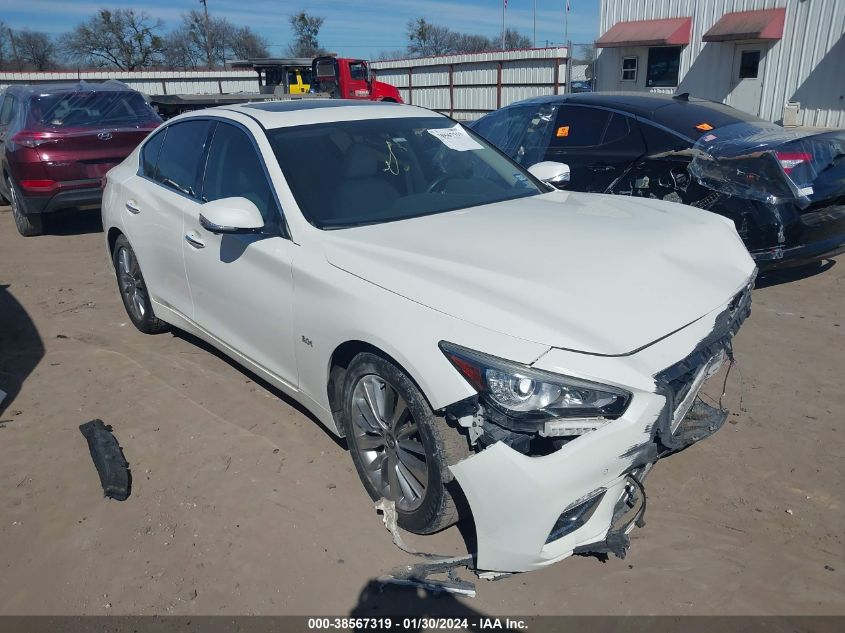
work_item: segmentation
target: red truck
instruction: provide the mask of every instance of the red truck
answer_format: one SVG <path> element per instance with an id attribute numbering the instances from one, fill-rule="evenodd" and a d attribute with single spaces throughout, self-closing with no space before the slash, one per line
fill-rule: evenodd
<path id="1" fill-rule="evenodd" d="M 338 58 L 331 56 L 322 56 L 314 59 L 312 63 L 312 92 L 327 93 L 333 98 L 356 99 L 366 99 L 375 101 L 402 102 L 398 89 L 392 85 L 376 81 L 365 60 Z"/>
<path id="2" fill-rule="evenodd" d="M 150 96 L 150 102 L 163 118 L 167 119 L 183 112 L 215 106 L 257 101 L 320 98 L 356 99 L 403 103 L 397 87 L 376 80 L 366 60 L 323 56 L 312 59 L 302 58 L 255 58 L 233 62 L 232 68 L 251 68 L 258 73 L 260 93 L 156 95 Z M 302 93 L 302 84 L 310 84 L 310 91 Z"/>

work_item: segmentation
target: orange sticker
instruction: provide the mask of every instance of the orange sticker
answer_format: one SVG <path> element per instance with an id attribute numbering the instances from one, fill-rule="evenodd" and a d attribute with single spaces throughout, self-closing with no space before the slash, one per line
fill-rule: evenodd
<path id="1" fill-rule="evenodd" d="M 567 137 L 569 134 L 569 126 L 562 126 L 557 129 L 556 137 Z"/>
<path id="2" fill-rule="evenodd" d="M 708 123 L 701 123 L 695 126 L 697 130 L 704 131 L 709 131 L 713 129 L 714 129 L 713 126 Z"/>

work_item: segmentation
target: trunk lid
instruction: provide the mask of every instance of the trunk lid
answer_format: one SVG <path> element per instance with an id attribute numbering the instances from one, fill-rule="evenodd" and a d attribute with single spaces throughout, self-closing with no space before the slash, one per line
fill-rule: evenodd
<path id="1" fill-rule="evenodd" d="M 45 132 L 34 136 L 41 142 L 35 149 L 44 168 L 46 178 L 60 182 L 95 179 L 99 179 L 128 156 L 155 127 L 145 128 L 122 128 L 84 129 L 64 130 L 59 133 Z"/>
<path id="2" fill-rule="evenodd" d="M 702 136 L 693 146 L 690 173 L 704 185 L 714 190 L 748 199 L 758 200 L 770 204 L 795 203 L 801 210 L 831 202 L 845 195 L 845 130 L 788 130 L 776 125 L 760 122 L 743 122 L 716 129 Z"/>

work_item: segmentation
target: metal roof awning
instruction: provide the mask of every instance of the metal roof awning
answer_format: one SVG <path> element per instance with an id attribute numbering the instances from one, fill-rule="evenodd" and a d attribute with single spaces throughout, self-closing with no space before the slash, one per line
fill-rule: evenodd
<path id="1" fill-rule="evenodd" d="M 742 40 L 778 40 L 782 38 L 784 29 L 786 9 L 782 7 L 773 9 L 749 11 L 729 13 L 721 17 L 701 38 L 706 42 L 716 42 Z"/>
<path id="2" fill-rule="evenodd" d="M 607 48 L 630 46 L 648 46 L 687 45 L 690 41 L 692 18 L 688 17 L 634 21 L 618 22 L 597 40 L 595 46 Z"/>

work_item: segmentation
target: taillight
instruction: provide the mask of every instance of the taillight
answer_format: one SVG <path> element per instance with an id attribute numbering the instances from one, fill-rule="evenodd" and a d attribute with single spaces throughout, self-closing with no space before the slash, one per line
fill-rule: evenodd
<path id="1" fill-rule="evenodd" d="M 809 163 L 812 158 L 810 154 L 806 152 L 776 152 L 776 155 L 785 173 L 789 175 L 793 169 L 802 163 Z"/>
<path id="2" fill-rule="evenodd" d="M 33 149 L 45 144 L 52 143 L 56 143 L 60 141 L 60 139 L 52 136 L 50 132 L 34 132 L 24 130 L 14 135 L 10 140 L 14 143 Z"/>
<path id="3" fill-rule="evenodd" d="M 56 181 L 47 179 L 37 179 L 39 180 L 31 179 L 24 179 L 19 181 L 19 184 L 23 189 L 33 191 L 47 191 L 52 189 L 57 185 Z"/>

